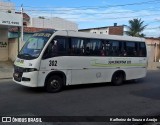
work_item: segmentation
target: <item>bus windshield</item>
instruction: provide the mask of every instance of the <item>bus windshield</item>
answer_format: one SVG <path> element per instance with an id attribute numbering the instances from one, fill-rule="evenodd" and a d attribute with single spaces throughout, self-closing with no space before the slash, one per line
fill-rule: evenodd
<path id="1" fill-rule="evenodd" d="M 18 55 L 19 58 L 24 59 L 33 59 L 37 58 L 40 54 L 45 45 L 51 36 L 53 34 L 47 33 L 36 33 L 31 37 L 30 37 L 23 47 Z"/>

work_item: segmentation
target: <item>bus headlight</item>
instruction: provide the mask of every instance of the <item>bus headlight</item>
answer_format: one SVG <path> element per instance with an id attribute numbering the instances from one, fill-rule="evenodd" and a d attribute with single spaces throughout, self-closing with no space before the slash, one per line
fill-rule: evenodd
<path id="1" fill-rule="evenodd" d="M 37 69 L 35 68 L 26 68 L 25 67 L 24 72 L 30 72 L 37 71 Z"/>

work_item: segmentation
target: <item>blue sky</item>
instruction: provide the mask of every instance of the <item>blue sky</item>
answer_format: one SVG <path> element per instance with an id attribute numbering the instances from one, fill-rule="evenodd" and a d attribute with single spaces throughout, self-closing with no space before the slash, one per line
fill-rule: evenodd
<path id="1" fill-rule="evenodd" d="M 128 25 L 128 20 L 130 20 L 134 18 L 140 18 L 145 22 L 143 23 L 148 25 L 145 31 L 144 32 L 147 36 L 152 37 L 152 36 L 156 37 L 160 37 L 160 10 L 159 8 L 160 4 L 160 0 L 137 0 L 133 1 L 123 0 L 122 1 L 118 0 L 69 0 L 33 0 L 9 0 L 14 3 L 18 11 L 19 9 L 20 11 L 20 7 L 23 3 L 24 11 L 24 12 L 29 13 L 30 16 L 34 17 L 43 16 L 46 18 L 55 17 L 59 17 L 76 22 L 78 25 L 80 29 L 97 27 L 110 26 L 116 23 L 119 25 Z"/>

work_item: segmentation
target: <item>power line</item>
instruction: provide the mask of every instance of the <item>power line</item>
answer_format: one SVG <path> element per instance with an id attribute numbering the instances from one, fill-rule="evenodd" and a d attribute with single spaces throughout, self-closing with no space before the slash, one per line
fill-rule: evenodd
<path id="1" fill-rule="evenodd" d="M 57 12 L 49 11 L 53 13 L 52 14 L 54 13 L 55 14 L 70 14 L 74 15 L 81 14 L 86 15 L 92 14 L 96 15 L 94 14 L 99 15 L 106 14 L 104 15 L 111 14 L 117 14 L 126 13 L 124 14 L 129 13 L 139 13 L 143 11 L 147 11 L 145 12 L 149 11 L 156 12 L 160 11 L 160 9 L 157 10 L 153 9 L 149 9 L 145 10 L 139 10 L 141 11 L 136 10 L 132 11 L 134 10 L 126 10 L 119 12 L 80 12 L 82 11 L 76 12 Z M 35 11 L 29 10 L 26 12 L 39 12 L 39 10 L 33 10 Z M 47 13 L 48 13 L 49 9 L 48 11 L 42 11 L 40 12 Z"/>
<path id="2" fill-rule="evenodd" d="M 156 2 L 159 3 L 160 1 L 160 0 L 149 0 L 151 1 L 141 2 L 132 3 L 124 4 L 114 5 L 100 6 L 88 6 L 74 7 L 63 8 L 61 7 L 42 7 L 28 6 L 23 6 L 26 8 L 35 8 L 33 9 L 38 8 L 49 8 L 50 9 L 55 8 L 52 10 L 54 10 L 61 9 L 57 11 L 66 11 L 77 10 L 81 9 L 79 10 L 84 9 L 84 10 L 91 9 L 96 9 L 109 8 L 116 7 L 131 6 L 136 5 L 151 4 L 155 4 Z M 21 6 L 17 6 L 15 7 L 19 7 Z"/>
<path id="3" fill-rule="evenodd" d="M 150 16 L 154 16 L 158 15 L 159 17 L 160 13 L 157 14 L 151 14 L 141 15 L 129 16 L 115 17 L 102 17 L 100 18 L 96 17 L 96 20 L 109 19 L 107 20 L 112 19 L 121 19 L 132 18 L 143 17 Z M 86 17 L 85 19 L 87 20 L 95 20 L 95 17 L 90 18 L 92 17 L 88 18 Z M 67 18 L 65 19 L 70 19 L 73 20 L 71 19 L 78 20 L 81 18 L 81 17 L 77 18 Z M 47 16 L 44 17 L 51 17 L 47 15 Z M 83 20 L 84 20 L 84 18 L 82 19 Z M 34 16 L 36 16 L 35 14 Z M 38 14 L 37 16 L 39 16 Z M 64 17 L 63 16 L 63 18 L 64 18 Z"/>
<path id="4" fill-rule="evenodd" d="M 160 31 L 160 26 L 158 27 L 154 27 L 146 28 L 145 30 L 157 29 L 159 29 Z"/>
<path id="5" fill-rule="evenodd" d="M 54 14 L 68 14 L 67 12 L 74 10 L 78 10 L 79 7 L 79 10 L 91 9 L 95 9 L 97 8 L 101 9 L 105 7 L 105 8 L 107 7 L 107 9 L 111 7 L 126 6 L 136 5 L 149 4 L 156 2 L 160 2 L 160 0 L 151 0 L 149 1 L 144 2 L 130 3 L 126 4 L 114 5 L 108 5 L 108 8 L 107 6 L 90 7 L 85 6 L 70 8 L 57 8 L 53 7 L 56 9 L 39 10 L 34 10 L 36 9 L 30 10 L 32 9 L 26 9 L 26 11 L 31 12 L 39 11 L 43 12 L 47 11 L 46 12 L 50 11 L 54 11 Z M 134 12 L 105 12 L 107 13 L 103 12 L 105 13 L 101 12 L 102 13 L 98 12 L 99 13 L 93 12 L 95 13 L 84 13 L 87 14 L 106 14 L 121 13 L 136 13 Z M 38 8 L 49 8 L 47 7 L 37 7 L 25 6 L 23 7 Z M 58 12 L 60 11 L 66 11 L 64 12 Z M 83 13 L 85 12 L 81 13 L 79 14 L 85 14 Z M 16 6 L 19 7 L 21 6 Z M 1 4 L 0 6 L 2 6 Z M 76 15 L 75 13 L 74 15 Z"/>

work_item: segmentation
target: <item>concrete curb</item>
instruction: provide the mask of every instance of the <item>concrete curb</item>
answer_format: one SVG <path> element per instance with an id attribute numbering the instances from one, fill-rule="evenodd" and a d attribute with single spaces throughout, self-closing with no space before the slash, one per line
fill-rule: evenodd
<path id="1" fill-rule="evenodd" d="M 11 79 L 13 78 L 11 77 L 9 78 L 0 78 L 0 80 Z"/>

